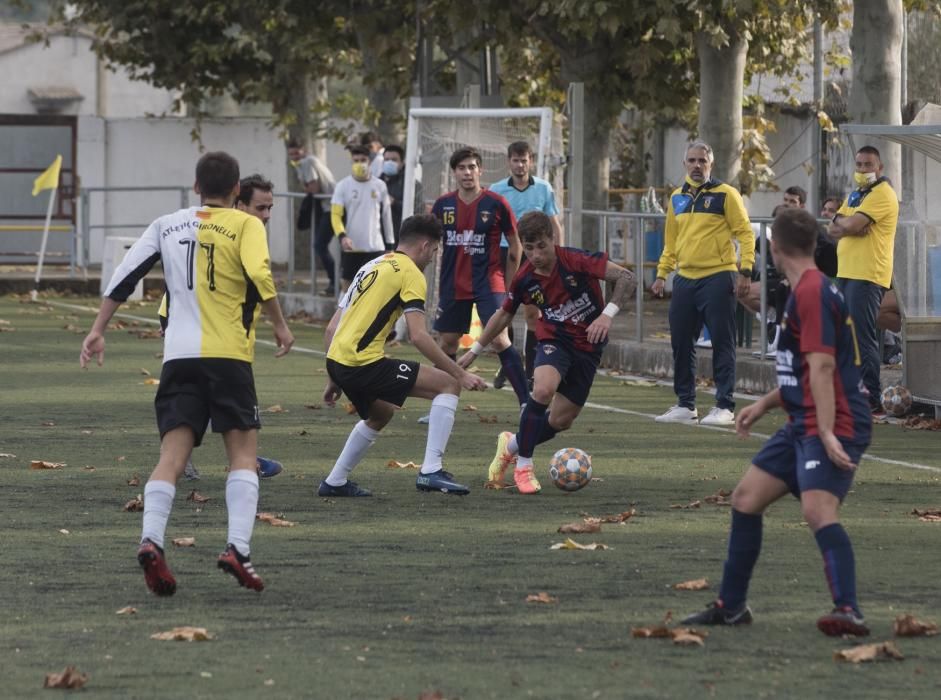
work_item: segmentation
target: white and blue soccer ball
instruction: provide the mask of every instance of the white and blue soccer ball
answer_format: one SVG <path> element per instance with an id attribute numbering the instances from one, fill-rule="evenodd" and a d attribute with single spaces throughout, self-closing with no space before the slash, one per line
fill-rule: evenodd
<path id="1" fill-rule="evenodd" d="M 569 447 L 561 449 L 554 454 L 549 464 L 549 476 L 555 486 L 564 491 L 573 492 L 582 489 L 591 481 L 592 473 L 591 457 L 581 449 Z"/>

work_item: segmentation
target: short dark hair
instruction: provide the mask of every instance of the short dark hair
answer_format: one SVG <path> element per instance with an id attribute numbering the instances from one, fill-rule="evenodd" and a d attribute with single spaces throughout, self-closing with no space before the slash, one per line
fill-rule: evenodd
<path id="1" fill-rule="evenodd" d="M 778 248 L 786 254 L 798 256 L 813 257 L 817 242 L 818 234 L 818 225 L 815 218 L 806 210 L 795 208 L 786 208 L 777 215 L 772 224 L 772 238 Z"/>
<path id="2" fill-rule="evenodd" d="M 544 238 L 553 239 L 553 234 L 551 221 L 548 215 L 540 211 L 532 211 L 525 214 L 519 219 L 517 229 L 521 240 L 525 243 L 534 243 Z"/>
<path id="3" fill-rule="evenodd" d="M 236 200 L 247 206 L 250 203 L 255 190 L 259 190 L 263 192 L 273 192 L 273 183 L 260 174 L 255 173 L 240 180 L 240 192 Z"/>
<path id="4" fill-rule="evenodd" d="M 300 140 L 293 138 L 286 141 L 286 148 L 291 149 L 303 149 L 304 147 Z"/>
<path id="5" fill-rule="evenodd" d="M 196 182 L 202 197 L 224 197 L 229 195 L 239 182 L 239 165 L 237 160 L 227 153 L 220 151 L 205 153 L 196 164 Z"/>
<path id="6" fill-rule="evenodd" d="M 361 134 L 360 139 L 360 145 L 367 146 L 374 142 L 382 143 L 381 139 L 378 134 L 374 131 L 368 131 Z"/>
<path id="7" fill-rule="evenodd" d="M 807 193 L 804 189 L 799 186 L 794 185 L 789 187 L 785 190 L 785 194 L 793 195 L 797 197 L 801 205 L 805 205 L 807 197 Z"/>
<path id="8" fill-rule="evenodd" d="M 843 202 L 843 198 L 839 196 L 835 196 L 831 195 L 826 197 L 821 204 L 821 209 L 828 202 L 832 201 L 837 203 L 838 206 L 841 206 Z"/>
<path id="9" fill-rule="evenodd" d="M 404 161 L 405 153 L 404 148 L 398 145 L 393 144 L 391 145 L 386 145 L 383 150 L 387 153 L 392 152 L 397 153 Z"/>
<path id="10" fill-rule="evenodd" d="M 454 151 L 450 159 L 449 164 L 451 171 L 455 170 L 460 163 L 468 158 L 472 158 L 476 160 L 478 167 L 482 166 L 482 159 L 480 154 L 476 149 L 469 147 L 463 147 Z"/>
<path id="11" fill-rule="evenodd" d="M 435 216 L 428 214 L 410 216 L 402 221 L 399 233 L 399 243 L 407 243 L 421 237 L 426 238 L 435 242 L 440 242 L 442 235 L 442 226 L 439 220 Z"/>
<path id="12" fill-rule="evenodd" d="M 775 206 L 773 209 L 771 214 L 772 218 L 776 217 L 783 211 L 789 207 L 783 203 Z"/>
<path id="13" fill-rule="evenodd" d="M 509 158 L 515 155 L 522 156 L 533 155 L 533 151 L 529 143 L 522 141 L 518 141 L 510 144 L 507 151 L 507 157 Z"/>
<path id="14" fill-rule="evenodd" d="M 873 155 L 881 162 L 881 155 L 878 149 L 874 147 L 869 145 L 865 145 L 857 150 L 857 154 L 861 153 L 865 153 Z"/>
<path id="15" fill-rule="evenodd" d="M 351 156 L 356 155 L 364 156 L 369 157 L 370 153 L 369 149 L 363 145 L 354 145 L 349 145 L 348 149 Z"/>

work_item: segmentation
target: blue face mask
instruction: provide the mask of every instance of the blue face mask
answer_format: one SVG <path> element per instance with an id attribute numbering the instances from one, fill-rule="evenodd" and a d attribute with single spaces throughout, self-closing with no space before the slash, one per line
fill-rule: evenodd
<path id="1" fill-rule="evenodd" d="M 399 170 L 399 164 L 394 161 L 388 160 L 384 160 L 382 167 L 382 174 L 389 176 L 394 176 L 398 174 Z"/>

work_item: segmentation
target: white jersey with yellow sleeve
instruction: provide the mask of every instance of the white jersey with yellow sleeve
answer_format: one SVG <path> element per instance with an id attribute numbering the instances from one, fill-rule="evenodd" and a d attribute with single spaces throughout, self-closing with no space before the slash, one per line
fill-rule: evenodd
<path id="1" fill-rule="evenodd" d="M 150 225 L 129 251 L 114 273 L 104 295 L 118 302 L 125 301 L 138 282 L 158 261 L 162 262 L 165 277 L 168 318 L 164 344 L 164 362 L 184 358 L 224 358 L 252 362 L 254 353 L 255 327 L 260 302 L 276 297 L 264 225 L 256 217 L 235 209 L 205 206 L 187 208 L 159 218 Z"/>
<path id="2" fill-rule="evenodd" d="M 347 291 L 340 300 L 341 317 L 327 354 L 328 358 L 343 365 L 355 367 L 370 364 L 383 358 L 385 341 L 396 321 L 404 313 L 418 311 L 423 312 L 426 292 L 426 279 L 411 258 L 400 252 L 393 252 L 370 261 L 360 268 Z"/>

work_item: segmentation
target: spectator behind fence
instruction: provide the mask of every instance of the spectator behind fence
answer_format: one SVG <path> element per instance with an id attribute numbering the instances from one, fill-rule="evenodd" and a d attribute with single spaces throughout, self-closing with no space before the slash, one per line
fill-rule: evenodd
<path id="1" fill-rule="evenodd" d="M 300 230 L 312 229 L 314 255 L 328 275 L 329 284 L 321 293 L 325 296 L 332 296 L 336 295 L 335 261 L 329 249 L 333 234 L 330 218 L 330 197 L 325 197 L 317 204 L 313 195 L 333 195 L 336 181 L 330 169 L 317 157 L 307 153 L 305 148 L 297 140 L 290 140 L 287 145 L 289 158 L 307 195 L 302 205 L 297 224 Z M 305 218 L 305 208 L 308 213 Z"/>

